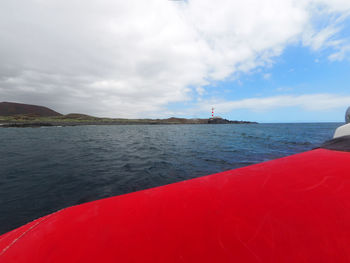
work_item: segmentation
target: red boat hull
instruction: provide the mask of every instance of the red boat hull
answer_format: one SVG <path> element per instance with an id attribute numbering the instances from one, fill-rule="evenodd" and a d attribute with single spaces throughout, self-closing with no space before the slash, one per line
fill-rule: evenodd
<path id="1" fill-rule="evenodd" d="M 238 169 L 168 185 L 71 207 L 39 219 L 0 237 L 0 262 L 36 262 L 212 262 L 350 262 L 350 153 L 323 149 L 318 149 L 300 154 Z"/>

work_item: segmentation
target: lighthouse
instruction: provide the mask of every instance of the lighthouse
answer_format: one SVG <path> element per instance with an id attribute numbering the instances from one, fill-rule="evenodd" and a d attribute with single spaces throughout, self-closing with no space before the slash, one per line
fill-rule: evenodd
<path id="1" fill-rule="evenodd" d="M 214 107 L 212 107 L 212 118 L 214 118 Z"/>

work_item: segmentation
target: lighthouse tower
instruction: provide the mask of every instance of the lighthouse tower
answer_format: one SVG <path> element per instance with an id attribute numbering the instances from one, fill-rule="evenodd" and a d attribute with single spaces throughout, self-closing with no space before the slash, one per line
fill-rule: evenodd
<path id="1" fill-rule="evenodd" d="M 212 107 L 212 118 L 214 118 L 214 107 Z"/>

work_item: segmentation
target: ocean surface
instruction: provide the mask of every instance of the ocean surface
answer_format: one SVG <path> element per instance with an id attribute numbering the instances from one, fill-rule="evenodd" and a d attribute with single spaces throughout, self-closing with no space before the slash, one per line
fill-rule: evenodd
<path id="1" fill-rule="evenodd" d="M 102 198 L 113 196 L 193 178 L 274 159 L 313 149 L 332 137 L 334 131 L 341 123 L 302 124 L 204 125 L 147 125 L 101 126 L 50 127 L 36 128 L 0 128 L 0 234 L 4 233 L 37 218 L 66 207 Z"/>

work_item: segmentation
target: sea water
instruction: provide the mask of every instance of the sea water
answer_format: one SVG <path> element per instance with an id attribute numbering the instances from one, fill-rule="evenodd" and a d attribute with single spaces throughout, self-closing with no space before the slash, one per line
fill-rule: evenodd
<path id="1" fill-rule="evenodd" d="M 25 128 L 0 128 L 0 234 L 47 214 L 66 207 L 102 198 L 113 196 L 193 178 L 262 162 L 310 150 L 319 146 L 325 141 L 331 139 L 335 129 L 341 123 L 318 123 L 302 124 L 188 125 L 128 125 Z"/>

